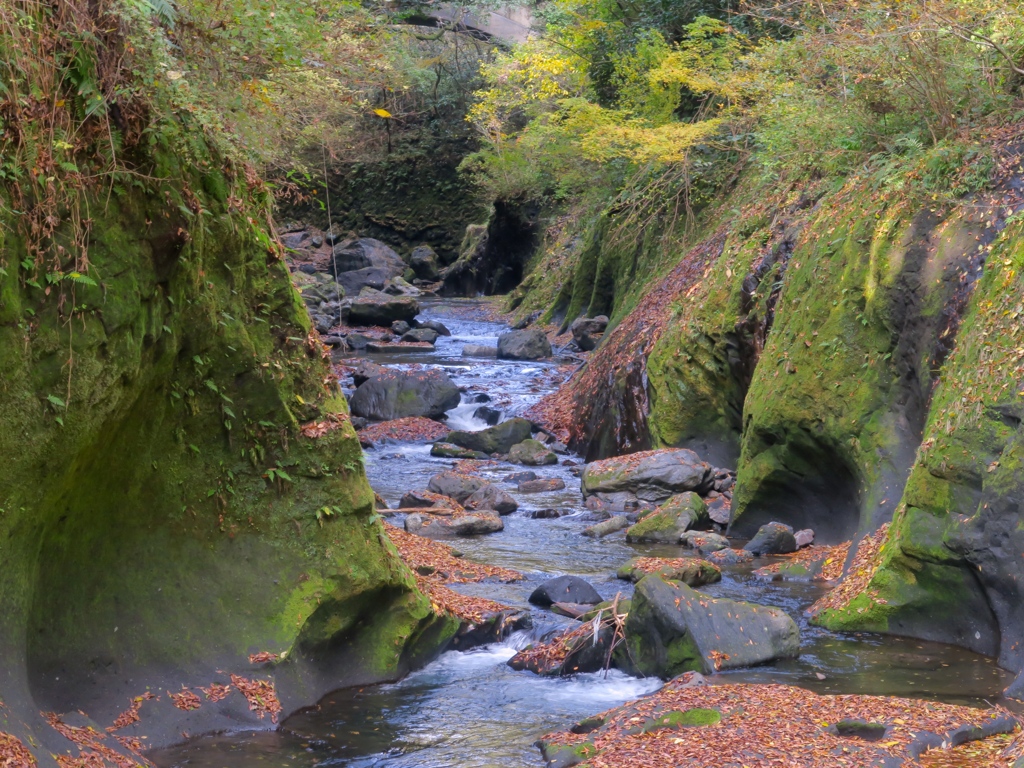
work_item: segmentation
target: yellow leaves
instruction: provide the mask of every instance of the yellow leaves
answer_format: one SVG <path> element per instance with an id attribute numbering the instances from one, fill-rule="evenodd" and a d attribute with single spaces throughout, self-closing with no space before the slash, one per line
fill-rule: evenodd
<path id="1" fill-rule="evenodd" d="M 372 111 L 378 116 L 385 119 L 389 119 L 394 116 L 387 110 L 382 108 L 377 108 Z"/>

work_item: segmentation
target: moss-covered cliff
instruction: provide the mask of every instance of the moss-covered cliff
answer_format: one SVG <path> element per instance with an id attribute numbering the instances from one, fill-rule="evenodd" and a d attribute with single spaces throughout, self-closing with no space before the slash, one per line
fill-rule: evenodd
<path id="1" fill-rule="evenodd" d="M 79 166 L 55 163 L 33 141 L 32 100 L 24 100 L 25 112 L 7 111 L 10 158 L 32 158 L 56 174 L 39 185 L 12 165 L 0 193 L 0 555 L 0 730 L 18 737 L 45 766 L 72 744 L 40 718 L 40 711 L 81 712 L 108 726 L 134 695 L 222 682 L 233 672 L 270 681 L 286 713 L 341 685 L 395 678 L 439 649 L 457 628 L 436 614 L 382 531 L 346 407 L 274 243 L 266 190 L 251 169 L 223 156 L 187 118 L 162 118 L 117 146 L 122 170 L 90 180 L 91 148 L 80 146 Z M 259 723 L 248 707 L 207 701 L 195 710 L 176 709 L 163 696 L 162 710 L 135 731 L 151 748 L 202 731 Z M 265 652 L 278 660 L 269 666 L 249 662 L 250 654 Z M 79 131 L 95 136 L 95 118 L 86 118 Z M 68 167 L 77 181 L 60 187 Z"/>
<path id="2" fill-rule="evenodd" d="M 1021 482 L 1017 455 L 1021 417 L 1021 248 L 1019 176 L 1010 144 L 996 147 L 1000 169 L 974 191 L 964 192 L 952 175 L 986 174 L 969 164 L 929 176 L 955 150 L 943 145 L 900 168 L 900 182 L 881 187 L 872 176 L 816 180 L 769 192 L 755 177 L 744 177 L 673 245 L 678 263 L 667 275 L 651 272 L 636 308 L 612 318 L 618 324 L 576 377 L 537 414 L 551 417 L 591 458 L 653 446 L 691 446 L 713 462 L 737 466 L 731 529 L 740 536 L 773 519 L 816 530 L 820 541 L 839 541 L 874 531 L 901 510 L 890 530 L 882 565 L 861 597 L 843 609 L 823 608 L 817 620 L 835 628 L 876 630 L 952 642 L 998 656 L 1009 669 L 1020 670 L 1018 566 L 1022 551 Z M 581 277 L 588 244 L 581 247 L 572 283 Z"/>

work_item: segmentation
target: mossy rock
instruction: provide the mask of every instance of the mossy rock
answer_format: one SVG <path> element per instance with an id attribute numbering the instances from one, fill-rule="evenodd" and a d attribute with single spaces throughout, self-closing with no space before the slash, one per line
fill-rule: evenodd
<path id="1" fill-rule="evenodd" d="M 639 522 L 627 529 L 626 538 L 629 543 L 659 543 L 678 544 L 681 535 L 698 523 L 707 518 L 707 506 L 699 496 L 691 491 L 670 498 L 651 514 L 646 516 Z"/>

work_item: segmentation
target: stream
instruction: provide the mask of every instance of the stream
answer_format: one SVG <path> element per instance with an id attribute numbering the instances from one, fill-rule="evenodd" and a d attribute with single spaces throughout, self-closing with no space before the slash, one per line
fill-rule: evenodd
<path id="1" fill-rule="evenodd" d="M 246 766 L 341 766 L 352 768 L 509 768 L 543 765 L 534 742 L 546 733 L 567 728 L 575 721 L 659 689 L 660 680 L 632 678 L 618 671 L 546 679 L 505 665 L 518 649 L 574 622 L 528 604 L 527 597 L 542 581 L 565 573 L 588 579 L 606 599 L 631 595 L 633 585 L 615 578 L 616 568 L 635 555 L 678 557 L 693 553 L 678 546 L 627 545 L 621 532 L 597 541 L 579 535 L 588 524 L 573 466 L 532 468 L 541 477 L 562 477 L 567 487 L 562 491 L 516 496 L 520 509 L 504 518 L 504 532 L 452 542 L 468 559 L 515 569 L 525 574 L 524 582 L 453 585 L 454 589 L 532 611 L 533 629 L 516 632 L 505 641 L 464 652 L 449 652 L 397 683 L 336 691 L 314 707 L 290 716 L 278 730 L 248 731 L 203 737 L 147 755 L 160 768 L 242 768 Z M 799 623 L 802 643 L 800 659 L 715 675 L 709 682 L 785 683 L 803 686 L 816 692 L 896 695 L 972 704 L 996 703 L 1012 677 L 989 659 L 956 647 L 891 637 L 835 634 L 808 624 L 803 611 L 826 591 L 817 584 L 764 581 L 750 573 L 771 560 L 763 557 L 752 565 L 724 567 L 722 582 L 700 588 L 708 594 L 782 607 Z M 464 391 L 462 404 L 448 415 L 454 429 L 482 429 L 488 425 L 472 415 L 484 402 L 507 418 L 519 414 L 562 382 L 567 370 L 552 362 L 524 362 L 461 357 L 464 344 L 493 344 L 506 326 L 486 320 L 482 304 L 473 300 L 427 300 L 419 318 L 442 321 L 454 335 L 439 338 L 433 352 L 369 356 L 376 362 L 389 365 L 429 364 L 442 367 Z M 453 461 L 429 456 L 429 445 L 391 443 L 365 452 L 370 485 L 394 508 L 404 491 L 425 489 L 430 476 L 450 468 Z M 510 492 L 515 488 L 502 478 L 524 468 L 501 463 L 478 472 Z M 530 511 L 549 508 L 572 511 L 560 518 L 530 519 Z"/>

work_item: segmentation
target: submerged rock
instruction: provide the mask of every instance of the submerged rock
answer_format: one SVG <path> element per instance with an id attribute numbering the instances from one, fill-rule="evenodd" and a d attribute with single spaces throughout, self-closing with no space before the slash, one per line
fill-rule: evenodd
<path id="1" fill-rule="evenodd" d="M 517 492 L 527 494 L 563 490 L 566 486 L 564 481 L 560 478 L 547 478 L 543 479 L 530 479 L 520 482 L 517 487 Z"/>
<path id="2" fill-rule="evenodd" d="M 500 335 L 498 339 L 497 356 L 504 359 L 533 360 L 550 357 L 552 353 L 551 345 L 545 333 L 539 329 L 529 329 L 517 331 L 510 331 Z"/>
<path id="3" fill-rule="evenodd" d="M 799 631 L 794 621 L 783 610 L 750 603 L 708 597 L 679 582 L 669 582 L 657 575 L 649 575 L 640 580 L 635 591 L 630 612 L 625 623 L 626 641 L 629 651 L 617 655 L 624 666 L 638 673 L 666 678 L 691 670 L 706 673 L 764 663 L 771 660 L 798 657 L 800 644 Z"/>
<path id="4" fill-rule="evenodd" d="M 510 462 L 531 466 L 557 465 L 558 460 L 556 454 L 550 450 L 542 443 L 533 439 L 527 439 L 515 445 L 510 449 L 508 458 Z"/>
<path id="5" fill-rule="evenodd" d="M 629 527 L 630 523 L 627 517 L 623 516 L 615 516 L 591 526 L 582 531 L 582 535 L 592 538 L 602 538 L 606 536 Z"/>
<path id="6" fill-rule="evenodd" d="M 532 432 L 532 425 L 528 420 L 521 418 L 512 418 L 493 427 L 474 432 L 456 431 L 449 434 L 446 441 L 472 450 L 481 451 L 487 454 L 507 454 L 513 446 L 529 438 Z"/>
<path id="7" fill-rule="evenodd" d="M 550 580 L 535 589 L 528 599 L 530 603 L 545 607 L 557 602 L 595 605 L 604 601 L 598 592 L 586 581 L 576 576 L 564 575 Z"/>
<path id="8" fill-rule="evenodd" d="M 639 543 L 643 542 L 677 544 L 682 535 L 697 523 L 706 518 L 707 507 L 698 495 L 690 491 L 672 497 L 653 512 L 631 527 L 626 534 L 627 541 Z"/>
<path id="9" fill-rule="evenodd" d="M 458 405 L 461 398 L 458 388 L 444 372 L 436 369 L 405 371 L 386 369 L 385 371 L 365 381 L 357 388 L 350 401 L 352 414 L 374 420 L 385 421 L 411 416 L 437 418 Z"/>
<path id="10" fill-rule="evenodd" d="M 754 538 L 745 545 L 744 549 L 756 556 L 782 554 L 788 554 L 798 550 L 792 527 L 782 524 L 773 522 L 765 525 L 760 528 Z"/>
<path id="11" fill-rule="evenodd" d="M 585 467 L 581 477 L 581 489 L 585 498 L 595 496 L 620 508 L 628 502 L 642 501 L 659 503 L 676 494 L 687 491 L 706 492 L 713 481 L 713 470 L 710 465 L 700 460 L 695 452 L 685 449 L 665 449 L 643 452 L 592 462 Z"/>
<path id="12" fill-rule="evenodd" d="M 467 357 L 497 357 L 498 353 L 497 347 L 483 345 L 467 344 L 462 348 L 462 356 Z"/>
<path id="13" fill-rule="evenodd" d="M 489 458 L 488 454 L 460 447 L 451 443 L 443 442 L 435 442 L 431 448 L 430 455 L 435 457 L 459 459 L 485 459 Z"/>

